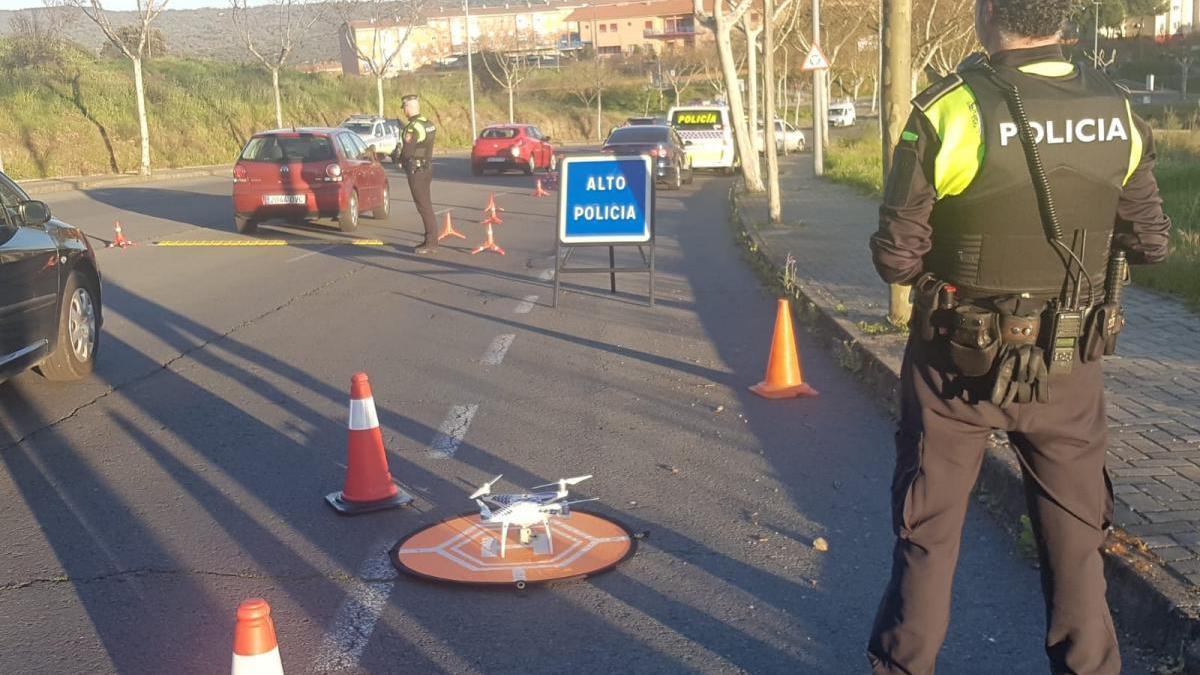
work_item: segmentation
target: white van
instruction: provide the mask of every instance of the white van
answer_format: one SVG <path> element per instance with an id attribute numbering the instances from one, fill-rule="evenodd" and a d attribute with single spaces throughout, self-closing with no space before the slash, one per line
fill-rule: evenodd
<path id="1" fill-rule="evenodd" d="M 735 169 L 736 149 L 728 108 L 720 105 L 692 105 L 672 107 L 668 114 L 669 122 L 685 143 L 694 169 L 721 169 L 728 173 Z"/>
<path id="2" fill-rule="evenodd" d="M 849 127 L 854 125 L 857 118 L 855 104 L 850 102 L 832 104 L 829 109 L 829 123 L 835 127 Z"/>

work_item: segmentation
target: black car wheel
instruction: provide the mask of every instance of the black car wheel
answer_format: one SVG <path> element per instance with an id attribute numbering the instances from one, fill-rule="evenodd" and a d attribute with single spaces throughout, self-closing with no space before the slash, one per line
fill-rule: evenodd
<path id="1" fill-rule="evenodd" d="M 388 218 L 390 211 L 390 190 L 389 185 L 385 182 L 382 195 L 382 204 L 371 212 L 372 218 L 382 220 Z"/>
<path id="2" fill-rule="evenodd" d="M 94 277 L 76 271 L 71 273 L 64 290 L 61 303 L 56 348 L 39 368 L 43 376 L 52 381 L 72 381 L 81 379 L 92 373 L 99 346 L 99 318 L 100 314 L 98 286 Z"/>
<path id="3" fill-rule="evenodd" d="M 687 168 L 687 176 L 683 183 L 690 185 L 694 183 L 694 179 L 695 177 L 694 173 L 694 169 L 689 160 Z"/>
<path id="4" fill-rule="evenodd" d="M 532 175 L 536 168 L 536 163 L 533 155 L 531 154 L 526 165 L 523 170 L 526 175 Z"/>
<path id="5" fill-rule="evenodd" d="M 471 170 L 472 176 L 478 177 L 483 175 L 483 169 L 480 165 L 476 164 L 472 164 Z"/>
<path id="6" fill-rule="evenodd" d="M 557 155 L 552 153 L 549 160 L 547 167 L 547 173 L 552 173 L 556 171 L 558 163 L 558 159 Z"/>
<path id="7" fill-rule="evenodd" d="M 342 232 L 354 232 L 358 227 L 359 214 L 358 207 L 358 196 L 356 191 L 352 191 L 348 199 L 347 207 L 339 215 L 339 227 Z"/>
<path id="8" fill-rule="evenodd" d="M 678 164 L 673 168 L 671 177 L 668 182 L 668 189 L 673 191 L 681 189 L 682 183 L 682 166 Z"/>
<path id="9" fill-rule="evenodd" d="M 235 227 L 237 232 L 241 234 L 252 235 L 257 231 L 258 222 L 255 220 L 247 216 L 239 216 L 235 215 Z"/>

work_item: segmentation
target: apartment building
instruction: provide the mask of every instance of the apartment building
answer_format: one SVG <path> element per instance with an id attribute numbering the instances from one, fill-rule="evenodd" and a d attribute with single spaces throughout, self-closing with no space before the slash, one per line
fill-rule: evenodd
<path id="1" fill-rule="evenodd" d="M 1166 11 L 1155 16 L 1147 16 L 1131 17 L 1126 20 L 1123 31 L 1126 36 L 1138 36 L 1153 37 L 1159 40 L 1164 40 L 1173 36 L 1190 34 L 1200 29 L 1200 0 L 1169 0 Z"/>
<path id="2" fill-rule="evenodd" d="M 609 4 L 594 4 L 578 8 L 567 17 L 567 21 L 573 24 L 582 42 L 593 46 L 598 55 L 619 55 L 638 50 L 658 53 L 666 49 L 695 47 L 698 42 L 712 41 L 712 34 L 695 19 L 693 0 L 644 0 L 639 2 L 628 2 Z M 706 0 L 706 5 L 711 8 L 712 0 Z"/>

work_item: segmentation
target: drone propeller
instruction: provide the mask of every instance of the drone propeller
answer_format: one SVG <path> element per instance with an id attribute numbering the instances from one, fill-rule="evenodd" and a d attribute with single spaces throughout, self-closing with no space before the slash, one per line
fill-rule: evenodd
<path id="1" fill-rule="evenodd" d="M 537 489 L 549 487 L 557 487 L 561 489 L 565 486 L 574 486 L 593 477 L 591 474 L 571 478 L 561 479 L 552 483 L 536 486 L 530 489 Z"/>
<path id="2" fill-rule="evenodd" d="M 502 474 L 497 476 L 492 480 L 482 485 L 480 488 L 470 495 L 469 499 L 477 500 L 481 497 L 491 493 L 491 487 L 502 478 Z"/>
<path id="3" fill-rule="evenodd" d="M 597 501 L 601 498 L 598 497 L 592 497 L 594 498 L 589 498 L 574 500 L 566 502 L 561 503 L 565 505 L 570 505 L 587 502 Z"/>

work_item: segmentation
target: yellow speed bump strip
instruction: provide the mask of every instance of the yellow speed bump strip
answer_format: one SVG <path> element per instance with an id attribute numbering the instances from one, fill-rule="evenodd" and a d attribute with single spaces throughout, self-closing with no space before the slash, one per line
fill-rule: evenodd
<path id="1" fill-rule="evenodd" d="M 376 247 L 386 245 L 382 240 L 374 239 L 330 240 L 259 240 L 251 239 L 249 240 L 195 240 L 159 241 L 153 242 L 153 246 L 182 248 L 231 247 L 245 248 L 254 247 L 316 246 L 365 246 Z"/>

